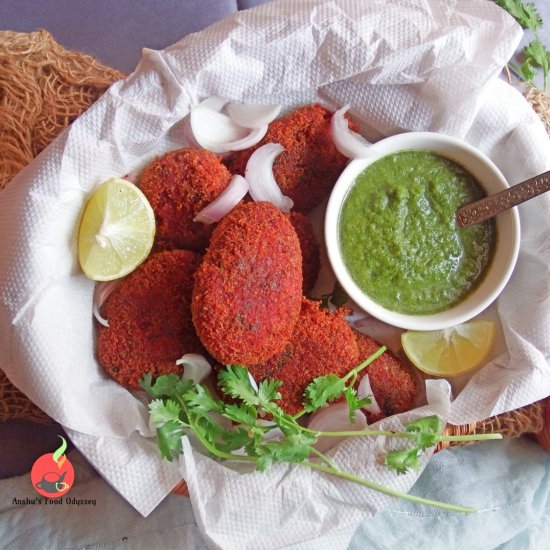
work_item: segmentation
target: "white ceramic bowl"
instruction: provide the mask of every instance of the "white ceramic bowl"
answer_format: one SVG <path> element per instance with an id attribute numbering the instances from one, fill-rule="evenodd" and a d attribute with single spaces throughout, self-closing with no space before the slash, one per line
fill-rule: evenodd
<path id="1" fill-rule="evenodd" d="M 520 225 L 517 207 L 496 216 L 496 239 L 494 256 L 481 283 L 459 303 L 450 309 L 435 314 L 417 315 L 404 314 L 388 310 L 372 300 L 352 279 L 343 261 L 339 243 L 339 217 L 344 200 L 359 174 L 371 163 L 389 154 L 405 150 L 424 150 L 434 152 L 455 162 L 472 174 L 489 196 L 509 187 L 504 177 L 494 163 L 482 153 L 463 141 L 441 134 L 426 132 L 411 132 L 390 137 L 373 144 L 368 158 L 353 160 L 341 174 L 330 196 L 325 218 L 325 235 L 328 257 L 337 278 L 348 295 L 357 305 L 376 318 L 398 327 L 414 330 L 437 330 L 453 326 L 471 319 L 490 305 L 498 296 L 510 278 L 516 262 L 520 244 Z"/>

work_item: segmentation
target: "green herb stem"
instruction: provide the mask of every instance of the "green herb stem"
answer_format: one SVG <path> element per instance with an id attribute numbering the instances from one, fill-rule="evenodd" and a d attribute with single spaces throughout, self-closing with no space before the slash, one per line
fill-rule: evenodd
<path id="1" fill-rule="evenodd" d="M 312 454 L 316 455 L 317 456 L 331 468 L 337 470 L 339 470 L 338 469 L 334 463 L 325 455 L 313 447 L 311 448 Z"/>
<path id="2" fill-rule="evenodd" d="M 324 436 L 331 437 L 354 436 L 358 437 L 363 436 L 384 436 L 400 438 L 414 439 L 418 436 L 413 433 L 379 430 L 341 431 L 334 432 L 329 430 L 328 432 L 311 430 L 307 428 L 302 429 L 319 437 Z"/>
<path id="3" fill-rule="evenodd" d="M 175 397 L 187 415 L 190 427 L 195 435 L 206 449 L 212 454 L 220 458 L 228 460 L 235 460 L 251 462 L 255 462 L 257 461 L 255 457 L 244 455 L 237 455 L 233 453 L 228 453 L 218 449 L 204 438 L 200 433 L 192 419 L 192 415 L 183 399 L 177 395 Z"/>
<path id="4" fill-rule="evenodd" d="M 350 378 L 354 377 L 356 378 L 359 372 L 360 372 L 374 361 L 379 357 L 387 350 L 387 346 L 381 346 L 377 351 L 362 362 L 356 367 L 347 373 L 342 379 L 346 383 Z M 308 412 L 304 409 L 300 411 L 292 417 L 295 420 L 299 419 L 302 416 Z M 353 384 L 355 383 L 355 379 Z"/>
<path id="5" fill-rule="evenodd" d="M 220 458 L 228 460 L 232 460 L 252 462 L 257 462 L 257 459 L 255 457 L 244 455 L 238 455 L 233 453 L 229 453 L 222 451 L 218 449 L 201 436 L 195 428 L 191 421 L 191 426 L 196 436 L 205 448 L 212 454 Z"/>
<path id="6" fill-rule="evenodd" d="M 324 436 L 331 437 L 354 436 L 385 436 L 397 438 L 416 439 L 417 433 L 401 432 L 378 430 L 342 431 L 334 432 L 314 431 L 304 427 L 303 430 L 316 435 L 318 437 Z M 436 443 L 442 441 L 471 441 L 494 440 L 498 440 L 502 439 L 502 434 L 493 433 L 491 434 L 452 435 L 435 435 L 435 439 Z"/>
<path id="7" fill-rule="evenodd" d="M 387 346 L 381 346 L 378 350 L 345 375 L 342 379 L 345 382 L 353 376 L 357 376 L 357 374 L 365 368 L 379 357 L 387 350 Z"/>
<path id="8" fill-rule="evenodd" d="M 408 500 L 413 502 L 457 512 L 468 513 L 475 513 L 477 510 L 473 508 L 454 505 L 420 497 L 401 492 L 378 484 L 352 474 L 343 471 L 337 468 L 324 466 L 310 461 L 300 463 L 305 466 L 334 476 L 354 482 L 387 495 Z"/>

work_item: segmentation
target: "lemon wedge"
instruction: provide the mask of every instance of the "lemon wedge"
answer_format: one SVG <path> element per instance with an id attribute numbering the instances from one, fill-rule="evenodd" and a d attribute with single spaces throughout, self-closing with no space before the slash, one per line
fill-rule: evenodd
<path id="1" fill-rule="evenodd" d="M 423 372 L 438 377 L 451 377 L 465 374 L 479 367 L 490 352 L 495 337 L 495 323 L 487 320 L 474 320 L 453 327 L 436 331 L 406 331 L 401 336 L 403 350 L 414 365 Z"/>
<path id="2" fill-rule="evenodd" d="M 146 197 L 135 185 L 121 178 L 111 178 L 103 183 L 94 193 L 87 204 L 81 221 L 78 244 L 80 264 L 85 274 L 91 279 L 98 281 L 110 281 L 127 275 L 146 259 L 152 247 L 155 234 L 155 219 L 153 210 Z"/>

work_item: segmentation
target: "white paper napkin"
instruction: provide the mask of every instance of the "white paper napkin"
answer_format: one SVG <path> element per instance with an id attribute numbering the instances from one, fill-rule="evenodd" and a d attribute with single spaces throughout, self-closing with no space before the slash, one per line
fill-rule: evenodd
<path id="1" fill-rule="evenodd" d="M 192 105 L 211 94 L 260 103 L 283 103 L 285 110 L 316 99 L 336 105 L 349 103 L 370 137 L 421 129 L 446 132 L 464 138 L 490 155 L 512 183 L 549 169 L 550 144 L 542 126 L 524 98 L 496 77 L 521 38 L 521 30 L 505 12 L 486 0 L 389 0 L 371 1 L 283 0 L 238 13 L 160 52 L 146 50 L 137 71 L 113 87 L 7 186 L 0 202 L 0 364 L 14 384 L 67 429 L 76 444 L 109 482 L 145 516 L 178 479 L 174 464 L 161 463 L 152 446 L 145 403 L 104 375 L 94 356 L 94 331 L 91 313 L 93 284 L 82 275 L 77 263 L 76 235 L 81 210 L 94 189 L 105 179 L 138 169 L 158 154 L 182 146 L 182 120 Z M 242 529 L 253 548 L 277 546 L 280 540 L 263 536 L 262 530 L 275 529 L 307 517 L 306 533 L 340 529 L 386 506 L 387 500 L 368 491 L 356 499 L 356 490 L 299 468 L 277 467 L 272 474 L 241 474 L 189 451 L 183 459 L 197 517 L 212 544 L 219 544 L 228 531 Z M 550 198 L 543 196 L 520 207 L 523 226 L 522 248 L 516 272 L 494 311 L 503 324 L 503 351 L 470 382 L 453 404 L 449 417 L 456 423 L 473 421 L 526 404 L 550 394 L 549 335 Z M 417 477 L 413 474 L 387 481 L 387 472 L 365 466 L 371 442 L 347 441 L 336 456 L 356 472 L 408 488 Z M 254 496 L 259 485 L 278 489 L 264 494 L 263 506 L 251 520 L 241 495 Z M 288 545 L 304 535 L 293 527 L 285 539 Z M 263 515 L 273 502 L 276 512 Z M 233 505 L 220 504 L 231 497 Z"/>

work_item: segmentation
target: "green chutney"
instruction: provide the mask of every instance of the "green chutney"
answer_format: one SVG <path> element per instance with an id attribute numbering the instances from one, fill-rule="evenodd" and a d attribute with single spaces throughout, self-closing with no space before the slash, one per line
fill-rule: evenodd
<path id="1" fill-rule="evenodd" d="M 443 311 L 462 301 L 481 281 L 492 259 L 496 238 L 494 219 L 465 229 L 459 227 L 456 222 L 457 208 L 484 197 L 485 193 L 473 176 L 457 164 L 435 153 L 417 150 L 408 150 L 386 156 L 369 165 L 358 177 L 346 197 L 339 218 L 339 243 L 343 259 L 349 273 L 357 285 L 373 300 L 389 310 L 406 314 L 431 314 Z"/>

